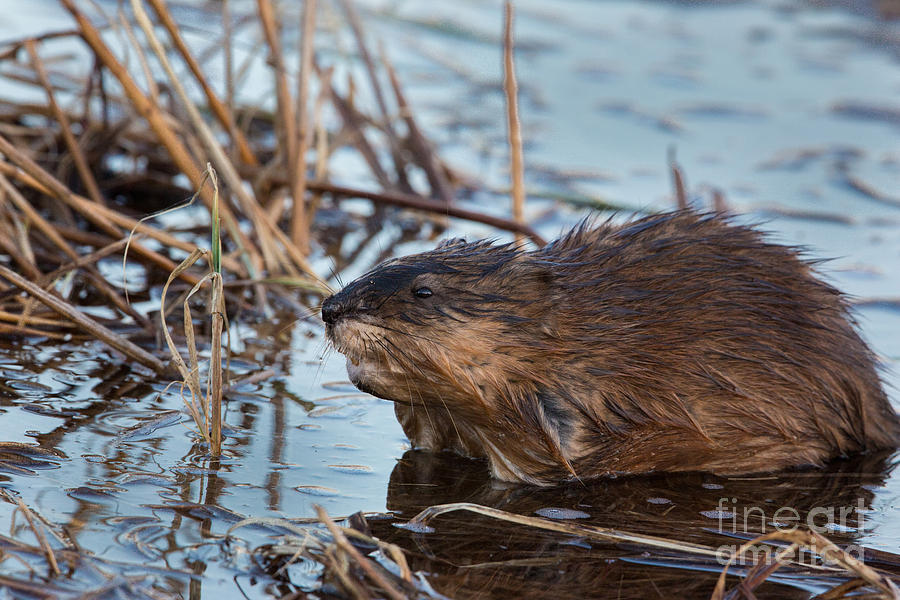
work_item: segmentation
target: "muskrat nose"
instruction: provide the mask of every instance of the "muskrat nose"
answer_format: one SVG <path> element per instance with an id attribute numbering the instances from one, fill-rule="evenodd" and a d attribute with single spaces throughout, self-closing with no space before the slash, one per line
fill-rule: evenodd
<path id="1" fill-rule="evenodd" d="M 342 312 L 342 307 L 339 301 L 336 300 L 334 296 L 331 296 L 323 302 L 321 309 L 321 316 L 324 322 L 328 324 L 334 324 Z"/>

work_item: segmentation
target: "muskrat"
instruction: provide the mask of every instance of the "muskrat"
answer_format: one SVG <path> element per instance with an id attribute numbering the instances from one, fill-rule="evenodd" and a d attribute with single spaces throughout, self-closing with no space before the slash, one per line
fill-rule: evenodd
<path id="1" fill-rule="evenodd" d="M 386 261 L 326 300 L 321 307 L 328 339 L 346 356 L 349 379 L 361 390 L 394 402 L 397 418 L 414 447 L 487 458 L 494 478 L 545 485 L 569 479 L 660 471 L 704 471 L 723 475 L 757 473 L 822 464 L 833 457 L 899 445 L 900 423 L 882 388 L 873 355 L 859 335 L 844 296 L 820 278 L 798 249 L 765 241 L 762 233 L 727 216 L 683 210 L 650 216 L 622 224 L 585 222 L 542 249 L 527 251 L 519 245 L 452 239 L 431 251 Z"/>

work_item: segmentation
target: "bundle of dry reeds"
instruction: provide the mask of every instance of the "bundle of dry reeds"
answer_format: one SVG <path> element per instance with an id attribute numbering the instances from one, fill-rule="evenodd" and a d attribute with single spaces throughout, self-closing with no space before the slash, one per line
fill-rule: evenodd
<path id="1" fill-rule="evenodd" d="M 228 2 L 221 3 L 221 35 L 192 46 L 163 0 L 131 1 L 120 14 L 87 13 L 80 2 L 60 0 L 72 17 L 73 29 L 7 43 L 0 53 L 0 73 L 10 82 L 41 92 L 47 102 L 0 101 L 0 251 L 10 258 L 0 265 L 0 332 L 57 338 L 88 333 L 156 372 L 165 372 L 167 364 L 128 340 L 121 325 L 151 333 L 155 323 L 127 300 L 119 277 L 106 277 L 97 265 L 122 255 L 130 230 L 137 234 L 129 249 L 130 269 L 140 265 L 143 287 L 131 291 L 132 298 L 142 299 L 174 270 L 179 259 L 202 243 L 195 228 L 167 227 L 154 220 L 139 220 L 159 209 L 176 205 L 196 192 L 208 210 L 212 207 L 213 188 L 201 185 L 207 163 L 215 169 L 221 182 L 222 260 L 229 304 L 253 303 L 262 310 L 275 302 L 297 307 L 291 283 L 319 295 L 328 289 L 306 259 L 317 235 L 316 214 L 322 203 L 348 197 L 476 220 L 534 236 L 527 226 L 453 207 L 454 177 L 419 130 L 394 70 L 384 56 L 377 63 L 369 51 L 358 15 L 349 1 L 340 2 L 376 101 L 376 111 L 367 113 L 355 103 L 353 82 L 343 94 L 333 80 L 334 67 L 322 65 L 315 55 L 316 1 L 308 0 L 294 23 L 269 0 L 258 0 L 253 14 L 231 15 Z M 246 70 L 234 66 L 238 35 L 259 38 L 269 66 L 277 110 L 271 114 L 235 100 Z M 361 157 L 378 189 L 354 189 L 329 182 L 329 164 L 336 151 L 349 148 Z M 409 181 L 416 170 L 424 173 L 428 188 L 416 191 Z M 201 275 L 189 268 L 177 276 L 186 284 L 196 285 Z M 226 66 L 225 77 L 212 77 L 207 66 L 217 60 Z M 91 317 L 81 307 L 100 304 L 109 308 Z M 326 112 L 336 115 L 339 126 L 326 129 Z M 297 68 L 288 67 L 288 56 L 299 56 Z M 297 31 L 295 48 L 283 41 Z M 226 82 L 217 88 L 210 80 Z"/>
<path id="2" fill-rule="evenodd" d="M 296 15 L 268 0 L 259 0 L 250 14 L 231 15 L 229 2 L 221 2 L 221 14 L 203 13 L 204 19 L 219 20 L 221 27 L 198 42 L 190 25 L 179 24 L 163 0 L 132 0 L 115 15 L 101 13 L 97 5 L 61 0 L 74 28 L 9 42 L 0 49 L 0 74 L 9 86 L 30 94 L 34 101 L 0 100 L 0 252 L 8 257 L 0 262 L 0 333 L 59 339 L 89 335 L 158 374 L 179 372 L 194 396 L 199 392 L 195 349 L 189 348 L 190 364 L 180 359 L 170 339 L 173 361 L 162 359 L 134 341 L 157 338 L 158 325 L 139 302 L 151 298 L 169 277 L 173 292 L 191 298 L 197 285 L 211 280 L 222 289 L 209 312 L 224 315 L 225 306 L 266 312 L 278 306 L 302 313 L 330 288 L 309 264 L 310 252 L 319 252 L 317 213 L 323 205 L 340 212 L 340 198 L 364 198 L 374 203 L 475 220 L 542 240 L 520 219 L 512 221 L 454 207 L 454 177 L 420 130 L 394 69 L 386 57 L 372 58 L 359 17 L 350 0 L 343 0 L 341 29 L 353 38 L 367 81 L 362 85 L 350 77 L 343 93 L 335 81 L 335 65 L 323 65 L 316 55 L 317 3 L 307 0 Z M 363 190 L 330 182 L 331 161 L 338 151 L 354 153 L 368 167 L 370 186 Z M 275 98 L 273 112 L 239 100 L 244 78 L 268 70 L 269 96 Z M 223 234 L 214 236 L 212 246 L 221 264 L 212 280 L 196 269 L 205 261 L 195 251 L 206 242 L 202 230 L 219 228 Z M 194 195 L 205 208 L 177 221 L 153 217 Z M 369 86 L 375 102 L 368 113 L 356 102 L 359 85 Z M 130 283 L 109 266 L 127 252 Z M 191 318 L 186 316 L 184 337 L 192 344 Z M 214 172 L 220 184 L 216 189 L 203 183 Z M 212 76 L 212 64 L 224 65 L 224 76 Z M 418 191 L 410 182 L 417 177 L 428 184 Z M 189 264 L 178 264 L 185 254 L 195 255 Z M 298 285 L 309 299 L 297 302 Z M 198 424 L 205 437 L 212 424 Z M 213 368 L 210 383 L 222 374 Z M 248 50 L 245 40 L 260 40 Z"/>

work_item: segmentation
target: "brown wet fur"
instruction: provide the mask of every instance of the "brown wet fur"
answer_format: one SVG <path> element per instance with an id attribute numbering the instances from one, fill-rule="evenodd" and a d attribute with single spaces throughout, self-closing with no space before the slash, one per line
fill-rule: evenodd
<path id="1" fill-rule="evenodd" d="M 562 480 L 659 471 L 706 471 L 722 474 L 754 473 L 821 464 L 836 456 L 898 446 L 900 426 L 880 383 L 873 355 L 859 335 L 842 294 L 821 280 L 796 249 L 766 242 L 761 233 L 720 215 L 678 211 L 620 224 L 587 222 L 541 250 L 527 252 L 510 245 L 450 240 L 432 251 L 387 261 L 346 287 L 323 304 L 328 337 L 347 358 L 351 379 L 360 389 L 395 402 L 397 417 L 414 446 L 487 458 L 495 478 L 546 485 Z"/>

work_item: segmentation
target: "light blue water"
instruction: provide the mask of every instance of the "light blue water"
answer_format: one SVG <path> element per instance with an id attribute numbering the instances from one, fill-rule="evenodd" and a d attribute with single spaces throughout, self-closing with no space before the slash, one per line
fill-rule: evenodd
<path id="1" fill-rule="evenodd" d="M 888 196 L 900 198 L 900 119 L 857 118 L 841 107 L 862 106 L 900 110 L 900 29 L 862 12 L 790 2 L 727 3 L 540 1 L 517 1 L 518 69 L 529 190 L 605 199 L 634 210 L 664 209 L 673 205 L 666 155 L 674 147 L 696 204 L 708 207 L 711 187 L 721 188 L 731 208 L 766 226 L 780 242 L 808 245 L 812 256 L 835 258 L 822 268 L 839 287 L 861 300 L 894 299 L 894 306 L 866 304 L 858 310 L 862 330 L 884 362 L 892 399 L 900 406 L 900 206 L 877 202 L 847 187 L 841 168 Z M 0 438 L 9 441 L 41 440 L 69 457 L 58 469 L 9 476 L 8 486 L 51 522 L 67 525 L 83 548 L 127 564 L 188 570 L 203 562 L 202 593 L 234 593 L 232 556 L 222 556 L 216 539 L 233 521 L 223 515 L 207 520 L 186 518 L 163 504 L 208 501 L 243 516 L 311 517 L 316 502 L 335 515 L 386 510 L 388 478 L 408 445 L 388 403 L 357 392 L 347 382 L 341 355 L 323 353 L 322 329 L 315 322 L 291 324 L 289 318 L 258 329 L 241 328 L 247 361 L 274 364 L 280 376 L 229 398 L 229 455 L 218 474 L 204 471 L 190 429 L 172 421 L 145 436 L 122 438 L 123 431 L 182 406 L 174 388 L 158 398 L 163 383 L 117 396 L 119 385 L 147 380 L 140 371 L 115 379 L 110 355 L 94 347 L 78 350 L 56 367 L 52 349 L 10 348 L 0 358 L 0 374 L 13 384 L 1 394 Z M 420 124 L 450 165 L 491 191 L 507 188 L 505 118 L 500 87 L 501 4 L 481 1 L 395 2 L 360 1 L 371 42 L 382 40 L 403 81 Z M 900 549 L 900 475 L 877 487 L 861 543 L 892 552 Z M 0 39 L 69 26 L 54 2 L 4 2 Z M 528 215 L 548 238 L 583 216 L 585 210 L 543 200 L 529 203 Z M 348 270 L 345 279 L 367 268 L 397 230 L 387 227 Z M 484 191 L 462 204 L 499 215 L 508 213 L 503 197 Z M 363 168 L 349 158 L 333 165 L 335 180 L 368 184 Z M 352 39 L 337 33 L 335 45 L 321 48 L 323 61 L 352 60 Z M 450 235 L 505 237 L 486 227 L 453 220 Z M 268 75 L 252 71 L 245 95 L 269 102 L 258 90 Z M 214 17 L 193 25 L 195 44 L 216 28 Z M 158 520 L 163 534 L 117 516 Z M 11 519 L 12 506 L 0 502 L 0 524 Z M 186 575 L 171 576 L 171 589 L 184 590 Z M 413 243 L 398 246 L 397 253 L 413 252 L 429 244 Z M 82 486 L 108 492 L 104 498 L 83 493 Z M 254 40 L 247 32 L 242 52 L 251 53 Z M 368 102 L 369 90 L 360 84 L 360 102 Z M 36 405 L 74 414 L 33 410 Z"/>

